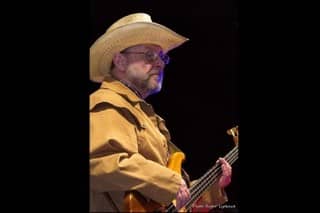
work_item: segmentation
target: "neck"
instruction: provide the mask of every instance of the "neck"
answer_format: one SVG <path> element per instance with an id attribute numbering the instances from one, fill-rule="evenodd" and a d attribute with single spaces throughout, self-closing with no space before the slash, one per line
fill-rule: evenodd
<path id="1" fill-rule="evenodd" d="M 144 99 L 142 95 L 138 90 L 134 88 L 134 85 L 133 87 L 131 83 L 130 85 L 130 83 L 123 80 L 119 80 L 120 82 L 126 86 L 131 90 L 139 97 L 143 99 Z"/>

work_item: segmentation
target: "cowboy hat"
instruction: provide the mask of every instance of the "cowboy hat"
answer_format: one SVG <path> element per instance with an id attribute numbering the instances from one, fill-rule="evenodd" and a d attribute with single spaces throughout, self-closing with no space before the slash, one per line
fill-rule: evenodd
<path id="1" fill-rule="evenodd" d="M 164 26 L 154 22 L 152 22 L 151 17 L 145 13 L 134 13 L 118 20 L 109 27 L 104 34 L 95 41 L 90 48 L 90 79 L 95 82 L 102 82 L 105 76 L 109 75 L 113 57 L 115 53 L 119 52 L 131 46 L 142 44 L 152 44 L 159 45 L 165 53 L 179 46 L 188 40 L 188 39 L 176 33 L 170 29 Z"/>

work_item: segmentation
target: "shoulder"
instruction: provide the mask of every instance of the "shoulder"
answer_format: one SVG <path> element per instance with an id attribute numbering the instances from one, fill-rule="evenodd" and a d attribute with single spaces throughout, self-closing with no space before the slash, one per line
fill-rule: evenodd
<path id="1" fill-rule="evenodd" d="M 118 117 L 120 121 L 123 117 L 125 120 L 137 125 L 141 128 L 143 128 L 141 117 L 131 102 L 129 102 L 126 98 L 110 89 L 100 89 L 90 95 L 90 113 L 94 113 L 92 115 L 96 114 L 97 112 L 108 113 L 108 116 L 112 116 L 113 118 Z"/>
<path id="2" fill-rule="evenodd" d="M 99 89 L 90 95 L 90 98 L 89 103 L 90 101 L 89 107 L 90 111 L 92 110 L 99 105 L 111 105 L 115 107 L 122 108 L 126 108 L 130 106 L 130 103 L 123 97 L 119 94 L 111 90 L 107 89 Z"/>

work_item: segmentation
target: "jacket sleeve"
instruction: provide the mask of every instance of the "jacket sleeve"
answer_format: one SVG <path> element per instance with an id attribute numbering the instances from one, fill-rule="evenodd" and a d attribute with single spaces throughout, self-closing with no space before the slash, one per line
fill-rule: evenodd
<path id="1" fill-rule="evenodd" d="M 121 111 L 107 104 L 105 104 L 90 112 L 90 184 L 91 190 L 102 192 L 111 191 L 123 191 L 136 190 L 159 203 L 168 204 L 174 199 L 181 183 L 181 176 L 177 173 L 155 162 L 148 160 L 138 153 L 138 146 L 135 126 L 131 124 L 129 119 L 128 121 Z"/>

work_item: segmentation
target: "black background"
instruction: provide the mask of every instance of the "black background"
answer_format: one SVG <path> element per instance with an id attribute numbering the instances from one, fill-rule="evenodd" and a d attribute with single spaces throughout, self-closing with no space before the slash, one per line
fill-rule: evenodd
<path id="1" fill-rule="evenodd" d="M 150 14 L 153 21 L 166 26 L 191 40 L 181 46 L 169 52 L 172 61 L 165 69 L 165 76 L 162 91 L 147 98 L 147 102 L 151 103 L 159 115 L 165 119 L 173 141 L 177 145 L 185 152 L 187 158 L 184 165 L 192 179 L 200 177 L 215 161 L 220 156 L 224 156 L 234 145 L 231 136 L 226 134 L 226 130 L 240 124 L 239 105 L 239 72 L 240 58 L 238 0 L 220 0 L 211 2 L 199 1 L 190 3 L 186 2 L 180 3 L 173 1 L 169 4 L 161 1 L 132 1 L 120 0 L 113 3 L 112 8 L 109 2 L 100 0 L 91 2 L 90 37 L 90 45 L 107 30 L 110 25 L 118 19 L 131 13 L 142 12 Z M 229 204 L 235 204 L 239 207 L 240 173 L 239 159 L 233 166 L 233 177 L 231 185 L 226 189 L 229 197 Z M 99 84 L 89 82 L 91 92 L 98 88 Z"/>
<path id="2" fill-rule="evenodd" d="M 218 157 L 231 149 L 233 140 L 225 134 L 225 130 L 239 123 L 239 103 L 241 103 L 241 124 L 240 158 L 234 165 L 233 182 L 227 189 L 231 202 L 241 201 L 241 211 L 246 208 L 259 212 L 263 210 L 287 212 L 292 209 L 302 212 L 315 212 L 306 209 L 317 207 L 313 193 L 305 190 L 315 190 L 317 180 L 314 173 L 317 161 L 316 145 L 318 125 L 317 85 L 315 52 L 318 39 L 316 32 L 316 7 L 308 8 L 300 2 L 281 2 L 241 1 L 241 11 L 237 1 L 207 0 L 191 1 L 120 0 L 116 1 L 90 1 L 18 2 L 4 1 L 1 23 L 2 52 L 1 75 L 2 138 L 1 142 L 2 158 L 3 208 L 37 211 L 42 212 L 49 210 L 55 211 L 88 212 L 89 198 L 89 162 L 88 158 L 89 144 L 89 95 L 97 86 L 89 81 L 89 47 L 116 19 L 133 12 L 146 12 L 152 15 L 152 19 L 173 29 L 179 33 L 190 38 L 189 42 L 171 52 L 172 62 L 166 69 L 163 91 L 148 99 L 160 115 L 165 118 L 175 143 L 183 149 L 187 156 L 185 166 L 193 178 L 199 177 Z M 241 55 L 239 45 L 240 22 L 241 26 Z M 241 178 L 241 197 L 239 182 Z M 241 77 L 238 72 L 241 66 Z M 241 91 L 241 102 L 238 97 Z"/>

